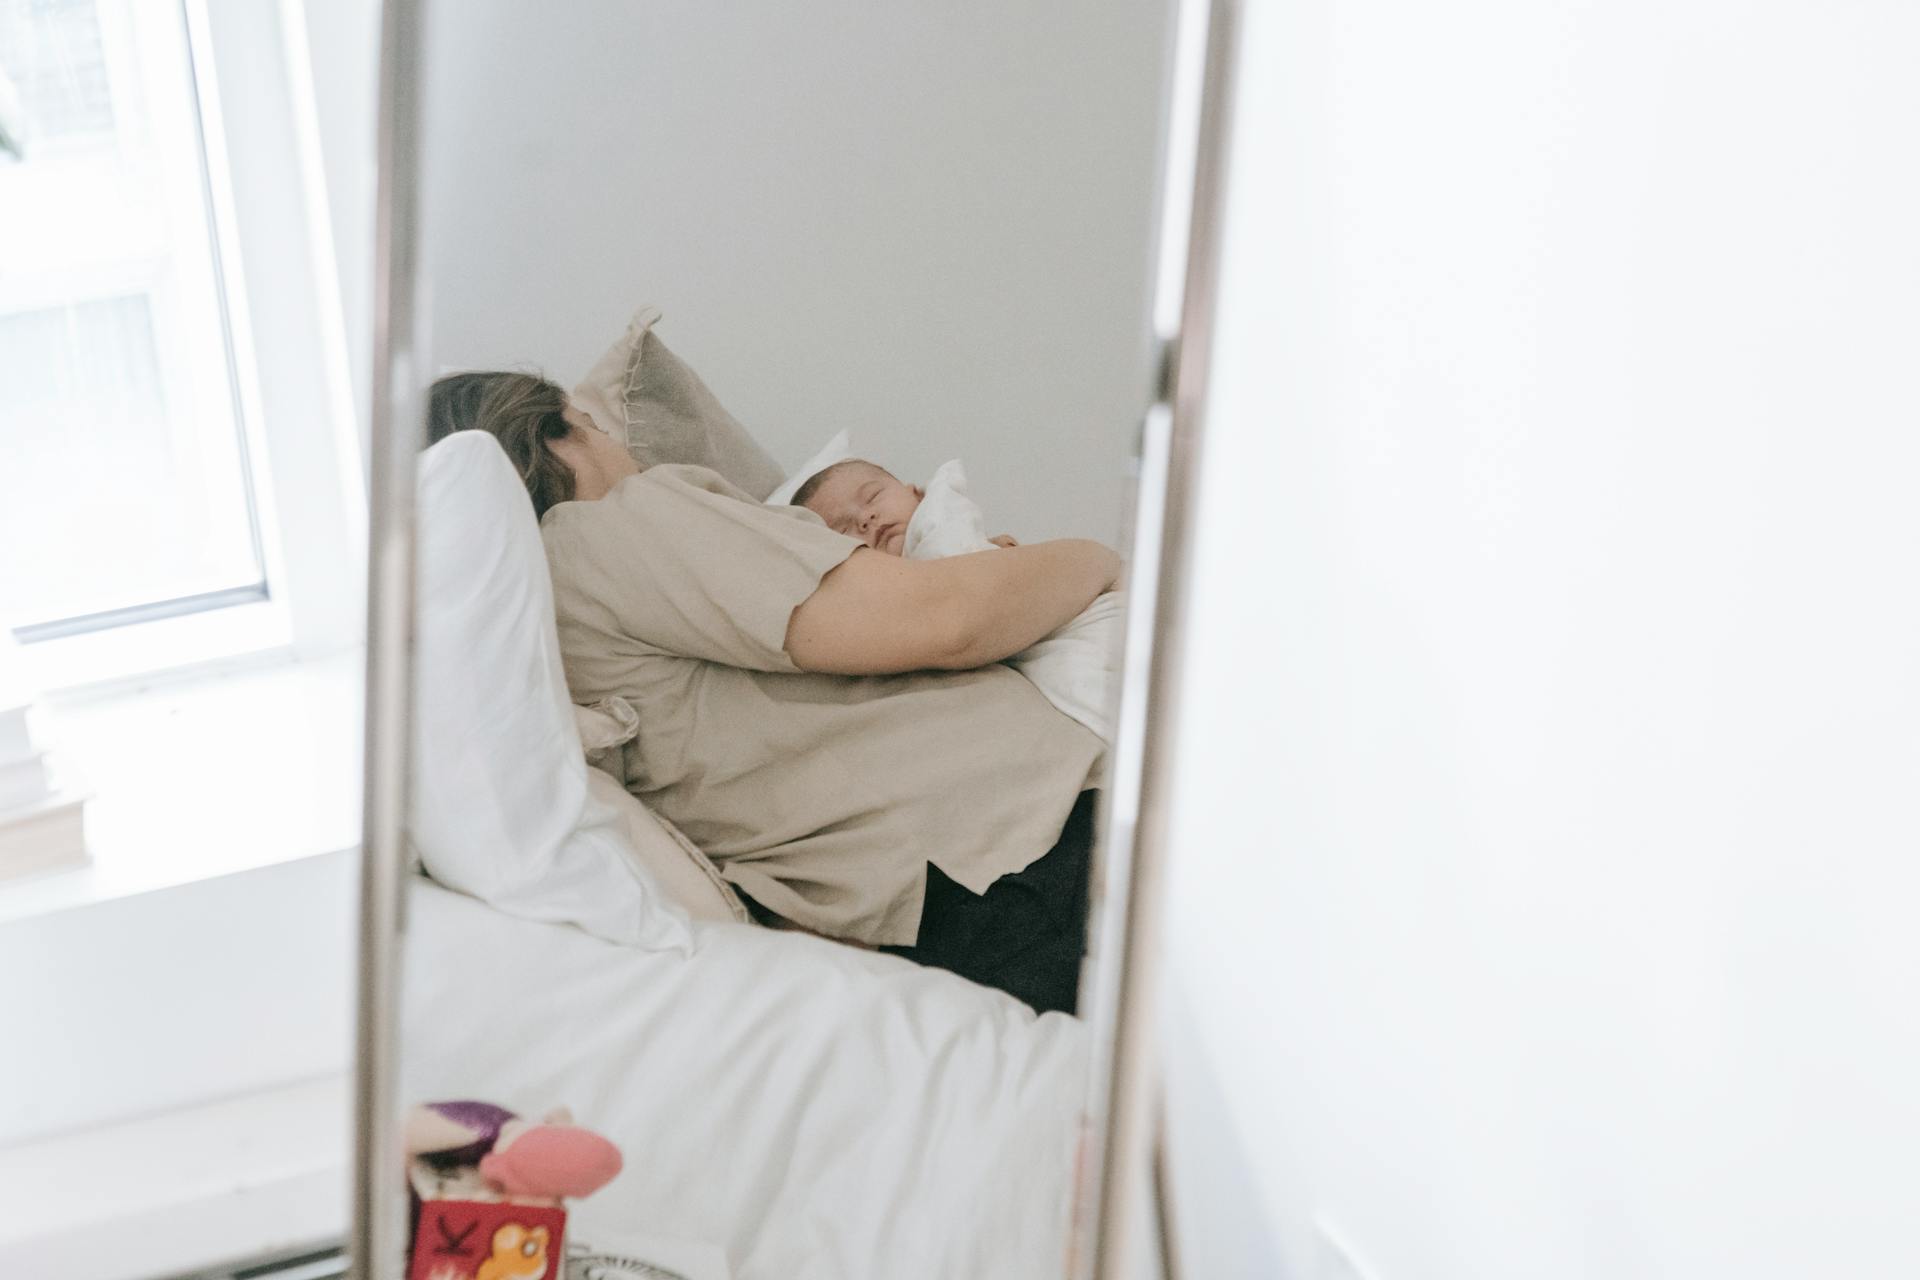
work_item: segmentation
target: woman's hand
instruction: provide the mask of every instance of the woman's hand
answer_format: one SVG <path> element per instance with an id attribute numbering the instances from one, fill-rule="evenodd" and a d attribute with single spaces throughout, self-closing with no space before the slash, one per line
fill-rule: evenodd
<path id="1" fill-rule="evenodd" d="M 784 648 L 796 666 L 806 671 L 854 675 L 898 673 L 926 669 L 968 669 L 1003 660 L 1057 630 L 1118 581 L 1122 565 L 1114 551 L 1089 540 L 1064 539 L 1010 548 L 1005 556 L 983 552 L 925 561 L 910 561 L 861 548 L 823 578 L 814 592 L 790 615 Z"/>

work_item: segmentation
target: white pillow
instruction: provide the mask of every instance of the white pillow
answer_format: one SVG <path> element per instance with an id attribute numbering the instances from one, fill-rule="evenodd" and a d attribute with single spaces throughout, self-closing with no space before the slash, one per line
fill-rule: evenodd
<path id="1" fill-rule="evenodd" d="M 843 430 L 834 435 L 824 447 L 788 476 L 765 500 L 766 505 L 790 505 L 794 495 L 806 481 L 831 466 L 855 456 L 851 451 L 849 431 Z"/>
<path id="2" fill-rule="evenodd" d="M 418 471 L 415 719 L 410 837 L 431 877 L 514 916 L 572 924 L 609 941 L 651 950 L 692 950 L 689 921 L 634 860 L 627 846 L 626 814 L 589 790 L 587 770 L 561 665 L 547 562 L 526 490 L 498 443 L 484 431 L 460 431 L 424 451 Z"/>

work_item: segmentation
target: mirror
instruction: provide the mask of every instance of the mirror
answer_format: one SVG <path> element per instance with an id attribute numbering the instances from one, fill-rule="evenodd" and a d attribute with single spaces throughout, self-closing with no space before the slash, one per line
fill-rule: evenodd
<path id="1" fill-rule="evenodd" d="M 586 1250 L 613 1276 L 1068 1276 L 1084 1258 L 1090 1093 L 1113 1037 L 1086 1017 L 1102 955 L 1088 920 L 1118 916 L 1101 874 L 1128 595 L 1124 565 L 1141 434 L 1160 375 L 1152 308 L 1175 15 L 1166 0 L 1055 6 L 576 4 L 388 5 L 386 401 L 376 397 L 376 571 L 396 548 L 416 565 L 410 610 L 374 620 L 369 792 L 371 866 L 405 846 L 420 866 L 393 898 L 370 872 L 362 1041 L 398 1018 L 397 1062 L 367 1052 L 362 1129 L 398 1123 L 408 1181 L 366 1173 L 390 1222 L 407 1195 L 412 1274 L 540 1276 Z M 399 953 L 380 947 L 405 898 Z M 393 1154 L 362 1134 L 370 1167 Z"/>

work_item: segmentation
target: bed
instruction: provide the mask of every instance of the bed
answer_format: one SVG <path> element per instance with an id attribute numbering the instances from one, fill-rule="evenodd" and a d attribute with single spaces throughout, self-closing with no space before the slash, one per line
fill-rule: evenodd
<path id="1" fill-rule="evenodd" d="M 491 436 L 459 431 L 423 454 L 419 480 L 419 596 L 411 838 L 427 873 L 409 887 L 401 1080 L 405 1102 L 477 1097 L 534 1115 L 560 1104 L 622 1148 L 626 1168 L 612 1184 L 574 1205 L 573 1237 L 600 1246 L 633 1239 L 683 1242 L 717 1252 L 733 1280 L 933 1276 L 1056 1277 L 1063 1272 L 1086 1077 L 1086 1028 L 1065 1014 L 1037 1015 L 1012 997 L 891 956 L 743 922 L 700 853 L 585 759 L 584 739 L 560 671 L 543 550 L 517 475 Z"/>

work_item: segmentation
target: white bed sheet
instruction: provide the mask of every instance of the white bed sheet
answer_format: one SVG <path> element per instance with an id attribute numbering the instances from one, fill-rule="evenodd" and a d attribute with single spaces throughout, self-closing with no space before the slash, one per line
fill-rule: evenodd
<path id="1" fill-rule="evenodd" d="M 1085 1077 L 1085 1025 L 1061 1014 L 1036 1016 L 1021 1003 L 942 972 L 813 938 L 730 923 L 697 923 L 692 956 L 619 947 L 570 927 L 518 919 L 423 880 L 410 896 L 402 1083 L 408 1101 L 476 1097 L 532 1114 L 562 1103 L 621 1147 L 627 1166 L 614 1183 L 573 1206 L 572 1234 L 592 1244 L 596 1231 L 704 1242 L 721 1247 L 737 1280 L 1057 1277 L 1062 1274 Z"/>

